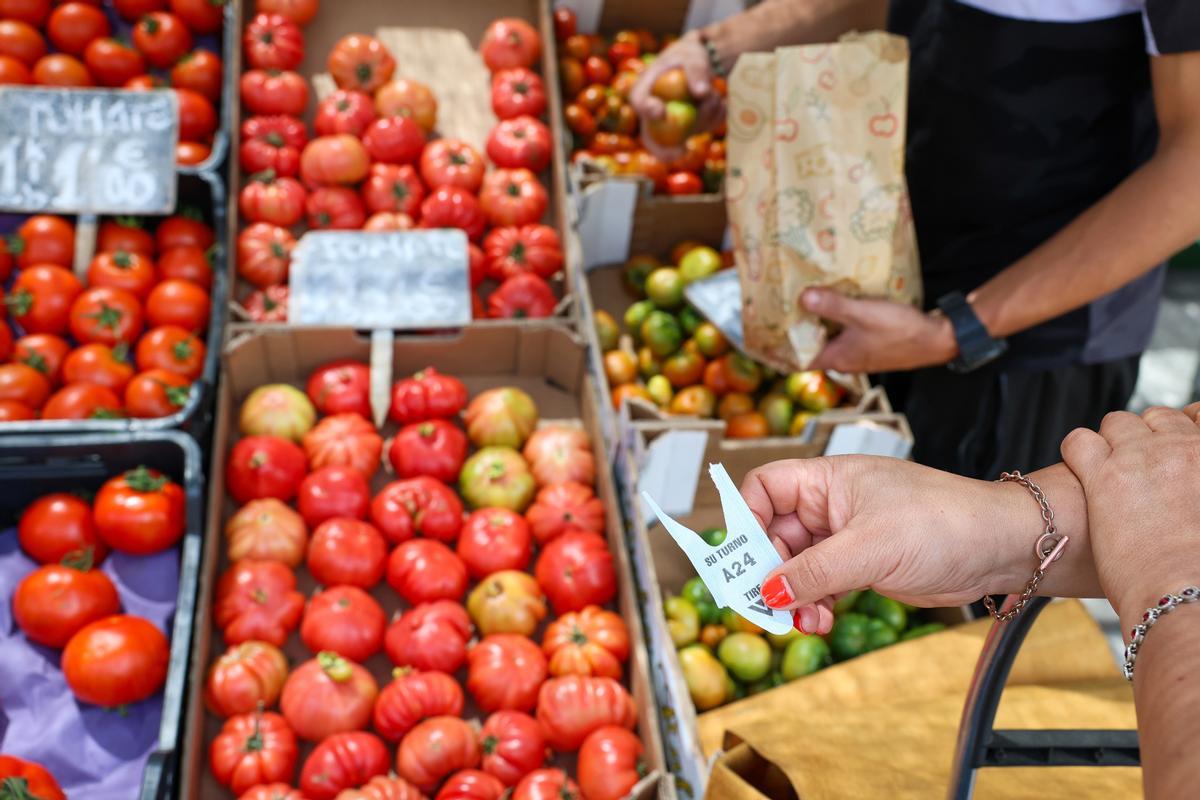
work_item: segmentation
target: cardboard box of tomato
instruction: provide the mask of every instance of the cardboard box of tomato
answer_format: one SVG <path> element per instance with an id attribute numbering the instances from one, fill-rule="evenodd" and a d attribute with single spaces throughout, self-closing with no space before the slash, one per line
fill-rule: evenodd
<path id="1" fill-rule="evenodd" d="M 313 800 L 337 794 L 323 779 L 333 744 L 312 746 L 332 730 L 371 729 L 346 734 L 360 746 L 357 776 L 336 778 L 339 789 L 392 769 L 433 798 L 445 774 L 465 766 L 483 767 L 484 776 L 458 771 L 449 782 L 478 781 L 492 794 L 515 782 L 517 798 L 563 783 L 563 768 L 596 798 L 619 797 L 597 788 L 597 777 L 632 782 L 636 731 L 647 778 L 632 788 L 637 799 L 674 796 L 671 781 L 661 779 L 664 759 L 628 551 L 581 340 L 554 324 L 470 327 L 454 336 L 400 337 L 392 350 L 395 383 L 388 423 L 379 433 L 366 421 L 369 341 L 352 330 L 297 328 L 241 334 L 229 345 L 218 406 L 213 472 L 208 517 L 210 548 L 202 565 L 180 797 L 223 798 L 267 775 L 300 785 Z M 238 744 L 253 733 L 255 696 L 268 703 L 260 723 L 276 743 L 267 772 L 235 777 Z M 619 760 L 602 768 L 581 739 L 584 718 L 613 720 L 618 726 L 602 734 L 620 739 Z M 454 755 L 439 761 L 424 747 L 433 735 L 454 743 Z M 597 643 L 591 650 L 565 648 L 556 631 Z M 556 581 L 568 562 L 578 582 L 570 591 Z M 524 448 L 471 447 L 494 436 Z M 562 616 L 585 599 L 605 606 Z M 546 744 L 555 751 L 544 770 L 520 777 L 545 759 Z M 241 579 L 260 588 L 238 600 Z M 246 668 L 261 678 L 247 695 Z M 328 653 L 324 649 L 362 658 L 362 666 Z M 527 713 L 496 717 L 501 706 Z M 417 669 L 392 673 L 396 663 Z"/>

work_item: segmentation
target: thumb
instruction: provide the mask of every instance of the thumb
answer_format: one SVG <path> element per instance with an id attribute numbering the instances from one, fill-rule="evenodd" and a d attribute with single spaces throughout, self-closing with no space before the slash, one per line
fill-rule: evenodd
<path id="1" fill-rule="evenodd" d="M 792 609 L 815 603 L 823 599 L 872 584 L 878 576 L 869 556 L 879 548 L 867 548 L 853 529 L 845 529 L 804 550 L 771 572 L 762 585 L 761 590 L 764 601 L 769 607 L 777 609 Z"/>
<path id="2" fill-rule="evenodd" d="M 1112 451 L 1108 441 L 1098 433 L 1086 428 L 1076 428 L 1065 437 L 1060 448 L 1064 461 L 1086 489 L 1090 475 L 1102 465 Z"/>
<path id="3" fill-rule="evenodd" d="M 824 289 L 810 288 L 803 292 L 801 299 L 802 305 L 806 310 L 823 318 L 845 324 L 852 324 L 860 322 L 866 315 L 870 301 L 851 299 L 835 291 Z"/>

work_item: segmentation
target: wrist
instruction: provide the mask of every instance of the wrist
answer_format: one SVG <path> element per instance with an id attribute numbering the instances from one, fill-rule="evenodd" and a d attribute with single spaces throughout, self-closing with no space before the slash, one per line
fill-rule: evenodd
<path id="1" fill-rule="evenodd" d="M 932 363 L 939 365 L 948 363 L 958 356 L 959 349 L 952 323 L 940 310 L 935 309 L 927 314 L 931 322 L 931 339 L 929 343 L 929 351 L 932 358 L 937 360 Z"/>
<path id="2" fill-rule="evenodd" d="M 713 24 L 694 32 L 699 43 L 706 51 L 710 66 L 715 75 L 726 76 L 730 74 L 740 52 L 746 48 L 740 43 L 736 27 L 728 21 Z"/>

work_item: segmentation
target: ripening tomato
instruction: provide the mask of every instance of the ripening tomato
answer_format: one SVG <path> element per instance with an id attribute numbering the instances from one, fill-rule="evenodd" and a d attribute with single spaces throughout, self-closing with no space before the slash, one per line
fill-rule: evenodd
<path id="1" fill-rule="evenodd" d="M 465 565 L 449 547 L 441 542 L 427 539 L 413 539 L 402 543 L 394 549 L 387 563 L 387 580 L 389 585 L 411 604 L 426 603 L 438 600 L 459 600 L 465 592 L 468 582 L 468 573 Z"/>
<path id="2" fill-rule="evenodd" d="M 504 120 L 525 116 L 536 118 L 545 113 L 547 102 L 543 81 L 537 73 L 525 68 L 515 68 L 504 70 L 495 74 L 492 81 L 491 100 L 493 111 L 499 119 Z"/>
<path id="3" fill-rule="evenodd" d="M 524 67 L 533 68 L 541 54 L 541 44 L 540 37 L 536 29 L 526 21 L 518 18 L 509 17 L 495 20 L 487 27 L 479 48 L 482 57 L 489 70 L 494 73 L 500 70 Z"/>
<path id="4" fill-rule="evenodd" d="M 613 599 L 616 593 L 616 580 L 612 555 L 604 538 L 592 532 L 570 530 L 557 537 L 542 550 L 535 566 L 535 576 L 557 614 L 580 610 L 589 605 L 603 605 Z"/>
<path id="5" fill-rule="evenodd" d="M 467 769 L 457 771 L 445 779 L 434 800 L 502 800 L 506 793 L 506 787 L 500 780 L 484 771 L 476 769 Z"/>
<path id="6" fill-rule="evenodd" d="M 467 687 L 480 709 L 487 712 L 502 710 L 532 711 L 536 705 L 539 688 L 547 678 L 547 662 L 540 648 L 529 638 L 516 634 L 499 633 L 487 636 L 471 648 L 468 654 L 468 670 Z"/>
<path id="7" fill-rule="evenodd" d="M 215 240 L 215 234 L 212 227 L 206 223 L 200 211 L 193 207 L 186 207 L 176 214 L 167 218 L 160 222 L 155 232 L 155 239 L 158 252 L 162 253 L 176 247 L 193 246 L 205 251 L 212 246 Z"/>
<path id="8" fill-rule="evenodd" d="M 255 0 L 255 11 L 262 13 L 280 14 L 290 19 L 298 25 L 304 27 L 311 21 L 318 11 L 318 0 Z"/>
<path id="9" fill-rule="evenodd" d="M 276 285 L 252 292 L 242 301 L 242 305 L 250 319 L 259 323 L 273 323 L 286 322 L 288 318 L 288 306 L 289 290 L 286 285 Z"/>
<path id="10" fill-rule="evenodd" d="M 526 510 L 526 518 L 535 539 L 542 546 L 570 530 L 579 530 L 602 534 L 605 526 L 605 513 L 603 504 L 595 495 L 590 486 L 574 482 L 564 482 L 545 486 L 540 489 L 533 504 Z"/>
<path id="11" fill-rule="evenodd" d="M 490 223 L 494 226 L 534 224 L 540 220 L 548 207 L 548 198 L 546 190 L 529 169 L 498 169 L 486 176 L 479 194 L 480 207 Z"/>
<path id="12" fill-rule="evenodd" d="M 357 731 L 337 733 L 320 742 L 305 761 L 300 773 L 300 787 L 310 800 L 331 800 L 372 780 L 386 775 L 390 765 L 390 755 L 384 743 L 374 734 Z"/>
<path id="13" fill-rule="evenodd" d="M 240 277 L 260 289 L 286 281 L 289 271 L 292 251 L 297 242 L 287 228 L 262 222 L 256 222 L 243 229 L 237 238 L 237 272 Z"/>
<path id="14" fill-rule="evenodd" d="M 304 38 L 299 26 L 287 17 L 277 14 L 257 13 L 245 27 L 242 41 L 246 64 L 253 69 L 276 69 L 289 70 L 296 69 L 304 59 Z"/>
<path id="15" fill-rule="evenodd" d="M 83 291 L 72 303 L 70 313 L 70 330 L 76 340 L 83 343 L 99 342 L 114 346 L 119 343 L 132 344 L 143 329 L 142 307 L 135 295 L 123 289 L 108 287 L 93 287 Z"/>
<path id="16" fill-rule="evenodd" d="M 474 579 L 481 579 L 502 570 L 525 570 L 532 556 L 532 536 L 527 523 L 520 514 L 506 508 L 482 508 L 471 513 L 463 523 L 457 546 L 457 553 Z"/>
<path id="17" fill-rule="evenodd" d="M 425 146 L 425 134 L 415 120 L 407 116 L 394 116 L 376 119 L 372 111 L 371 118 L 362 135 L 362 140 L 372 161 L 393 164 L 413 164 L 417 162 Z"/>
<path id="18" fill-rule="evenodd" d="M 374 37 L 363 34 L 350 34 L 340 39 L 331 50 L 327 62 L 327 69 L 340 89 L 354 89 L 371 94 L 390 79 L 395 69 L 395 60 L 384 44 Z"/>
<path id="19" fill-rule="evenodd" d="M 382 649 L 386 624 L 386 616 L 379 603 L 363 590 L 354 586 L 334 586 L 316 594 L 309 601 L 301 621 L 300 636 L 306 647 L 313 652 L 330 651 L 353 661 L 363 662 Z"/>
<path id="20" fill-rule="evenodd" d="M 535 172 L 541 172 L 549 165 L 552 149 L 549 128 L 543 123 L 532 116 L 521 116 L 500 121 L 489 134 L 486 144 L 486 152 L 489 159 L 500 168 L 524 168 Z"/>
<path id="21" fill-rule="evenodd" d="M 323 186 L 312 191 L 305 202 L 305 210 L 309 227 L 316 230 L 353 230 L 362 228 L 366 220 L 366 210 L 358 194 L 351 188 L 344 186 Z"/>
<path id="22" fill-rule="evenodd" d="M 159 369 L 154 369 L 136 374 L 126 386 L 124 392 L 124 408 L 128 416 L 135 418 L 160 418 L 175 414 L 187 404 L 191 395 L 191 384 L 188 379 L 178 374 Z"/>
<path id="23" fill-rule="evenodd" d="M 308 85 L 304 78 L 295 71 L 287 70 L 266 70 L 252 69 L 244 72 L 240 78 L 239 87 L 242 103 L 252 114 L 263 115 L 287 115 L 295 117 L 302 115 L 307 106 L 309 97 Z"/>
<path id="24" fill-rule="evenodd" d="M 158 552 L 172 545 L 182 536 L 184 529 L 185 498 L 182 487 L 158 472 L 140 466 L 106 482 L 97 493 L 93 507 L 93 518 L 97 535 L 113 549 L 137 555 L 143 555 Z"/>
<path id="25" fill-rule="evenodd" d="M 249 641 L 264 641 L 281 648 L 299 622 L 305 603 L 304 595 L 296 590 L 296 574 L 285 564 L 274 561 L 244 559 L 233 563 L 218 580 L 213 608 L 213 617 L 226 643 L 231 645 Z"/>
<path id="26" fill-rule="evenodd" d="M 400 479 L 427 475 L 447 483 L 452 482 L 457 478 L 467 453 L 467 436 L 461 429 L 444 420 L 431 420 L 405 426 L 395 436 L 389 449 L 389 460 Z"/>
<path id="27" fill-rule="evenodd" d="M 70 554 L 90 552 L 93 562 L 99 565 L 108 553 L 108 546 L 96 535 L 92 520 L 91 509 L 87 502 L 72 494 L 64 493 L 53 493 L 37 499 L 26 508 L 18 523 L 18 539 L 22 549 L 29 557 L 41 564 L 58 564 Z"/>
<path id="28" fill-rule="evenodd" d="M 503 281 L 500 286 L 488 296 L 488 316 L 494 318 L 543 318 L 552 316 L 559 300 L 544 279 L 533 273 L 524 273 L 511 276 Z"/>
<path id="29" fill-rule="evenodd" d="M 15 19 L 33 26 L 40 26 L 46 21 L 51 9 L 50 0 L 0 0 L 0 17 Z"/>
<path id="30" fill-rule="evenodd" d="M 111 29 L 108 19 L 100 8 L 84 2 L 71 1 L 58 5 L 50 15 L 47 24 L 47 32 L 50 40 L 57 50 L 76 56 L 81 55 L 86 47 L 92 40 L 109 36 Z"/>
<path id="31" fill-rule="evenodd" d="M 122 87 L 131 79 L 145 72 L 145 61 L 138 51 L 119 39 L 108 37 L 102 37 L 90 41 L 83 52 L 84 63 L 91 74 L 101 86 L 112 87 Z"/>
<path id="32" fill-rule="evenodd" d="M 385 540 L 375 527 L 362 520 L 347 518 L 334 518 L 321 523 L 313 532 L 309 542 L 306 559 L 307 567 L 317 581 L 327 586 L 346 585 L 369 589 L 376 585 L 384 575 L 387 552 Z"/>
<path id="33" fill-rule="evenodd" d="M 27 85 L 33 82 L 33 75 L 29 68 L 13 57 L 0 54 L 0 85 Z"/>
<path id="34" fill-rule="evenodd" d="M 154 237 L 143 225 L 138 217 L 115 217 L 102 221 L 98 230 L 96 245 L 96 252 L 102 254 L 111 254 L 122 252 L 129 254 L 136 254 L 149 258 L 153 258 L 155 251 Z"/>
<path id="35" fill-rule="evenodd" d="M 19 269 L 25 269 L 33 265 L 52 264 L 68 268 L 73 265 L 75 240 L 74 230 L 70 223 L 61 217 L 50 215 L 40 214 L 29 217 L 18 229 L 15 237 L 9 237 L 7 247 L 15 255 Z"/>
<path id="36" fill-rule="evenodd" d="M 210 745 L 209 758 L 211 772 L 218 782 L 228 787 L 237 795 L 259 784 L 290 780 L 294 772 L 298 751 L 296 737 L 283 717 L 276 713 L 256 710 L 251 713 L 238 714 L 228 719 Z"/>
<path id="37" fill-rule="evenodd" d="M 607 725 L 615 725 L 632 730 L 636 724 L 636 710 L 630 693 L 619 683 L 611 678 L 571 675 L 547 680 L 538 692 L 536 716 L 551 747 L 559 751 L 575 751 L 593 731 Z"/>
<path id="38" fill-rule="evenodd" d="M 14 344 L 12 350 L 12 358 L 14 362 L 26 364 L 36 369 L 48 378 L 52 385 L 57 385 L 61 380 L 63 362 L 71 351 L 71 346 L 61 337 L 50 334 L 28 334 L 18 339 Z"/>
<path id="39" fill-rule="evenodd" d="M 462 504 L 452 489 L 434 478 L 424 476 L 405 480 L 393 481 L 383 488 L 371 502 L 370 512 L 372 521 L 391 543 L 396 544 L 407 541 L 417 534 L 449 543 L 456 539 L 462 525 Z"/>
<path id="40" fill-rule="evenodd" d="M 323 186 L 348 185 L 360 182 L 367 174 L 370 158 L 361 142 L 354 134 L 342 133 L 333 135 L 319 136 L 308 143 L 304 148 L 301 155 L 300 174 L 305 184 L 313 188 Z"/>
<path id="41" fill-rule="evenodd" d="M 325 417 L 303 437 L 302 443 L 308 458 L 310 468 L 315 469 L 332 464 L 349 466 L 361 471 L 368 479 L 378 470 L 383 441 L 373 424 L 357 414 L 345 413 Z"/>
<path id="42" fill-rule="evenodd" d="M 445 777 L 458 770 L 477 767 L 480 760 L 480 751 L 475 732 L 467 722 L 457 717 L 444 715 L 430 718 L 419 723 L 407 733 L 401 741 L 396 758 L 396 769 L 398 774 L 424 791 L 432 792 Z"/>
<path id="43" fill-rule="evenodd" d="M 37 61 L 32 70 L 33 83 L 48 86 L 86 88 L 94 85 L 93 79 L 85 65 L 80 61 L 72 56 L 60 53 L 54 53 L 42 57 Z"/>
<path id="44" fill-rule="evenodd" d="M 453 675 L 465 662 L 467 657 L 467 644 L 473 634 L 468 612 L 458 603 L 446 599 L 416 606 L 404 613 L 390 625 L 385 635 L 385 649 L 390 660 L 399 667 L 409 666 L 422 671 L 433 670 Z"/>
<path id="45" fill-rule="evenodd" d="M 143 54 L 150 65 L 162 69 L 171 67 L 192 48 L 192 36 L 186 24 L 177 15 L 164 11 L 157 11 L 146 15 L 140 19 L 134 28 L 132 35 L 134 46 Z"/>
<path id="46" fill-rule="evenodd" d="M 509 800 L 584 800 L 580 788 L 567 774 L 564 770 L 555 768 L 543 768 L 530 773 L 515 787 Z"/>
<path id="47" fill-rule="evenodd" d="M 548 657 L 550 674 L 556 676 L 570 674 L 603 676 L 620 680 L 622 673 L 622 663 L 628 658 L 630 647 L 629 631 L 620 615 L 596 606 L 586 606 L 582 611 L 566 613 L 550 624 L 543 637 L 543 650 Z"/>
<path id="48" fill-rule="evenodd" d="M 395 668 L 394 680 L 381 691 L 373 709 L 373 723 L 376 730 L 389 742 L 397 742 L 420 721 L 435 716 L 460 716 L 464 706 L 464 695 L 458 683 L 451 675 L 436 671 L 419 672 L 409 668 Z"/>
<path id="49" fill-rule="evenodd" d="M 540 488 L 554 483 L 575 482 L 589 486 L 593 485 L 595 474 L 595 460 L 588 435 L 581 429 L 563 426 L 547 426 L 535 430 L 528 439 L 522 452 Z"/>
<path id="50" fill-rule="evenodd" d="M 419 216 L 421 204 L 425 196 L 425 189 L 415 169 L 409 164 L 400 165 L 385 163 L 376 163 L 371 165 L 367 178 L 361 188 L 362 200 L 367 210 L 373 213 L 384 211 L 397 212 L 404 214 L 411 218 Z"/>
<path id="51" fill-rule="evenodd" d="M 191 282 L 208 292 L 211 288 L 213 278 L 210 254 L 194 245 L 172 248 L 161 254 L 157 262 L 159 277 L 164 280 L 177 279 Z"/>
<path id="52" fill-rule="evenodd" d="M 224 532 L 227 543 L 226 554 L 231 562 L 245 558 L 278 561 L 294 568 L 303 562 L 307 540 L 307 530 L 301 516 L 287 505 L 274 498 L 261 498 L 242 506 L 226 523 Z"/>
<path id="53" fill-rule="evenodd" d="M 486 261 L 486 271 L 489 277 L 501 280 L 526 272 L 531 272 L 547 280 L 561 269 L 563 262 L 563 255 L 561 242 L 556 231 L 547 225 L 536 224 L 517 227 L 503 227 L 492 229 L 485 238 L 483 245 Z"/>
<path id="54" fill-rule="evenodd" d="M 146 320 L 151 326 L 176 325 L 190 331 L 202 332 L 207 329 L 211 310 L 211 299 L 206 291 L 190 281 L 174 279 L 168 279 L 157 284 L 150 293 L 146 301 Z"/>
<path id="55" fill-rule="evenodd" d="M 104 707 L 125 706 L 150 697 L 161 688 L 166 678 L 169 656 L 169 645 L 165 636 L 155 625 L 140 617 L 125 615 L 114 615 L 89 624 L 77 632 L 64 647 L 61 664 L 64 678 L 75 697 L 84 702 Z"/>
<path id="56" fill-rule="evenodd" d="M 171 70 L 170 75 L 171 83 L 174 87 L 186 89 L 196 92 L 211 103 L 215 103 L 219 100 L 223 83 L 223 69 L 220 57 L 208 50 L 198 48 L 182 57 Z M 185 135 L 181 127 L 181 137 Z"/>
<path id="57" fill-rule="evenodd" d="M 275 176 L 290 177 L 298 175 L 301 152 L 308 140 L 307 131 L 302 121 L 286 115 L 253 116 L 243 122 L 241 128 L 241 144 L 239 150 L 239 161 L 243 171 L 253 174 L 273 169 Z"/>
<path id="58" fill-rule="evenodd" d="M 17 275 L 4 301 L 12 320 L 28 333 L 62 334 L 68 329 L 72 305 L 83 290 L 81 282 L 70 270 L 56 265 L 46 264 L 23 268 Z"/>
<path id="59" fill-rule="evenodd" d="M 482 751 L 482 769 L 502 782 L 503 786 L 514 786 L 527 774 L 541 767 L 546 762 L 547 746 L 539 725 L 534 718 L 520 711 L 502 710 L 489 715 L 479 734 Z"/>
<path id="60" fill-rule="evenodd" d="M 340 89 L 319 100 L 314 119 L 314 128 L 318 136 L 346 134 L 361 138 L 369 125 L 377 119 L 373 101 L 370 95 L 360 91 Z"/>
<path id="61" fill-rule="evenodd" d="M 149 256 L 119 250 L 117 251 L 100 251 L 92 260 L 87 271 L 87 281 L 90 287 L 107 286 L 126 290 L 143 302 L 156 281 L 155 265 Z"/>
<path id="62" fill-rule="evenodd" d="M 471 241 L 477 241 L 482 237 L 487 225 L 487 220 L 474 194 L 467 190 L 459 187 L 442 186 L 432 191 L 421 204 L 420 215 L 420 227 L 425 228 L 458 228 L 463 230 Z"/>
<path id="63" fill-rule="evenodd" d="M 237 503 L 243 504 L 253 499 L 270 497 L 285 501 L 294 497 L 307 471 L 307 460 L 303 450 L 291 441 L 282 437 L 262 435 L 245 437 L 235 444 L 228 457 L 225 476 L 227 490 Z"/>
<path id="64" fill-rule="evenodd" d="M 436 126 L 437 114 L 437 100 L 433 93 L 425 84 L 410 79 L 400 78 L 386 83 L 375 92 L 376 111 L 381 118 L 400 116 L 414 119 L 424 134 L 429 135 Z"/>
<path id="65" fill-rule="evenodd" d="M 334 734 L 366 728 L 370 721 L 374 703 L 378 694 L 377 682 L 366 669 L 333 653 L 321 652 L 317 656 L 294 669 L 288 677 L 282 693 L 280 705 L 283 714 L 298 736 L 309 741 L 319 741 Z"/>
<path id="66" fill-rule="evenodd" d="M 255 711 L 260 703 L 265 707 L 272 707 L 279 698 L 288 670 L 288 659 L 279 648 L 269 643 L 260 641 L 248 641 L 230 646 L 209 669 L 204 691 L 204 698 L 207 708 L 221 718 Z"/>
<path id="67" fill-rule="evenodd" d="M 120 602 L 115 586 L 105 573 L 93 568 L 90 554 L 84 553 L 61 564 L 47 564 L 26 575 L 18 584 L 12 598 L 13 619 L 29 639 L 47 647 L 62 648 L 72 636 L 86 625 L 119 612 Z"/>
<path id="68" fill-rule="evenodd" d="M 113 419 L 121 416 L 122 406 L 120 396 L 109 388 L 92 384 L 74 383 L 60 389 L 49 397 L 42 409 L 42 419 L 53 420 Z"/>
<path id="69" fill-rule="evenodd" d="M 18 786 L 17 790 L 23 792 L 24 796 L 41 800 L 66 800 L 66 796 L 52 774 L 39 764 L 8 755 L 0 755 L 0 784 L 7 786 Z M 5 13 L 6 5 L 0 4 L 0 13 Z"/>
<path id="70" fill-rule="evenodd" d="M 26 364 L 0 364 L 0 400 L 14 401 L 19 402 L 33 409 L 40 409 L 51 394 L 51 386 L 49 381 L 41 372 Z"/>
<path id="71" fill-rule="evenodd" d="M 114 348 L 102 343 L 91 343 L 75 348 L 65 359 L 62 366 L 63 379 L 67 384 L 84 383 L 106 387 L 115 392 L 122 392 L 134 374 L 134 370 L 128 360 L 128 347 L 120 343 Z"/>
<path id="72" fill-rule="evenodd" d="M 369 392 L 370 369 L 366 364 L 348 359 L 328 363 L 311 372 L 306 385 L 306 393 L 320 414 L 357 413 L 368 419 L 371 415 Z"/>
<path id="73" fill-rule="evenodd" d="M 364 519 L 371 501 L 368 480 L 358 471 L 346 466 L 330 465 L 316 470 L 308 475 L 301 484 L 297 496 L 297 506 L 306 525 L 312 528 L 330 519 L 337 517 Z"/>
<path id="74" fill-rule="evenodd" d="M 219 32 L 222 26 L 224 8 L 228 0 L 170 0 L 170 5 L 173 12 L 182 19 L 191 30 L 198 34 L 210 34 Z"/>

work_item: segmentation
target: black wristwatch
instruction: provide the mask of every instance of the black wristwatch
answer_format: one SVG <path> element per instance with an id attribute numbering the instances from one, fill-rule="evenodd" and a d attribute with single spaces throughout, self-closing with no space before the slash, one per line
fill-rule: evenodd
<path id="1" fill-rule="evenodd" d="M 977 316 L 962 292 L 953 290 L 937 300 L 938 307 L 949 320 L 952 326 L 959 350 L 959 355 L 946 365 L 952 372 L 963 374 L 968 373 L 997 359 L 1007 351 L 1007 344 L 1005 340 L 992 337 Z"/>

